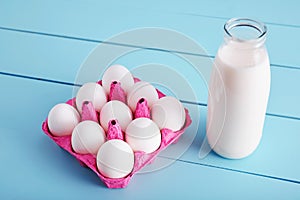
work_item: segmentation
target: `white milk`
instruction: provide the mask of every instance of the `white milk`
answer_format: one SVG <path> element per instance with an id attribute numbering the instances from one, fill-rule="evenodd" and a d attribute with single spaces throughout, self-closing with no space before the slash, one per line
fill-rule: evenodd
<path id="1" fill-rule="evenodd" d="M 241 39 L 241 36 L 236 36 L 227 29 L 234 29 L 235 26 L 228 28 L 228 23 L 233 23 L 239 28 L 246 23 L 244 18 L 243 25 L 236 25 L 236 20 L 242 19 L 233 19 L 225 24 L 225 31 L 229 31 L 225 37 L 225 42 L 219 49 L 215 59 L 210 81 L 209 90 L 207 126 L 207 138 L 210 145 L 214 151 L 224 157 L 237 159 L 245 157 L 251 154 L 257 147 L 261 139 L 270 88 L 270 67 L 268 54 L 264 46 L 265 36 L 265 29 L 262 29 L 258 36 L 245 37 L 248 39 Z M 252 28 L 247 25 L 247 29 Z M 250 20 L 251 23 L 257 22 Z M 264 26 L 258 28 L 266 28 Z M 256 27 L 256 31 L 260 30 Z"/>

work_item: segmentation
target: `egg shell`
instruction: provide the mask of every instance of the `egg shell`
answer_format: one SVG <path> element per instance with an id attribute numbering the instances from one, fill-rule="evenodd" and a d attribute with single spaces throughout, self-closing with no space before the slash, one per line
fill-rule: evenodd
<path id="1" fill-rule="evenodd" d="M 80 113 L 82 112 L 82 106 L 85 101 L 91 101 L 96 111 L 100 112 L 100 111 L 102 107 L 107 101 L 107 97 L 105 92 L 102 86 L 96 83 L 90 82 L 91 83 L 86 83 L 82 86 L 80 88 L 76 96 L 76 104 L 77 108 Z"/>
<path id="2" fill-rule="evenodd" d="M 86 121 L 80 122 L 74 129 L 72 133 L 71 140 L 71 144 L 73 149 L 76 153 L 85 154 L 90 153 L 96 155 L 100 147 L 105 141 L 106 136 L 104 131 L 102 127 L 97 123 L 93 121 L 87 120 Z"/>
<path id="3" fill-rule="evenodd" d="M 126 141 L 131 147 L 134 151 L 142 151 L 146 153 L 151 153 L 158 149 L 161 143 L 161 134 L 159 128 L 151 119 L 145 118 L 137 118 L 130 123 L 127 128 L 125 134 Z"/>
<path id="4" fill-rule="evenodd" d="M 109 94 L 111 85 L 111 83 L 115 81 L 120 82 L 122 89 L 127 93 L 129 90 L 134 84 L 134 79 L 132 75 L 128 69 L 121 65 L 116 64 L 109 67 L 104 73 L 102 79 L 102 85 L 106 92 L 106 94 Z"/>
<path id="5" fill-rule="evenodd" d="M 136 82 L 129 91 L 127 95 L 127 103 L 133 112 L 135 112 L 138 101 L 142 98 L 146 99 L 149 107 L 151 107 L 154 102 L 158 100 L 158 94 L 156 90 L 150 83 L 142 81 L 138 81 L 140 82 Z"/>
<path id="6" fill-rule="evenodd" d="M 120 101 L 116 100 L 113 100 L 108 102 L 103 106 L 99 116 L 100 119 L 99 120 L 101 125 L 104 129 L 106 132 L 108 129 L 108 125 L 110 121 L 114 119 L 118 120 L 119 123 L 121 127 L 122 131 L 125 131 L 128 125 L 132 120 L 133 117 L 130 109 L 127 105 Z"/>
<path id="7" fill-rule="evenodd" d="M 56 136 L 62 136 L 71 135 L 72 132 L 75 127 L 80 121 L 80 116 L 76 109 L 72 106 L 65 103 L 61 103 L 56 105 L 49 111 L 47 122 L 48 120 L 48 126 L 51 133 Z"/>
<path id="8" fill-rule="evenodd" d="M 101 146 L 98 152 L 97 157 L 97 167 L 100 173 L 106 177 L 113 178 L 121 178 L 126 176 L 133 170 L 134 164 L 134 155 L 133 151 L 129 145 L 125 142 L 121 140 L 115 139 L 106 142 Z"/>
<path id="9" fill-rule="evenodd" d="M 151 119 L 158 125 L 160 129 L 167 128 L 173 131 L 177 131 L 179 130 L 184 126 L 186 117 L 185 111 L 183 106 L 179 100 L 175 98 L 170 96 L 166 96 L 161 98 L 152 105 L 151 110 Z"/>

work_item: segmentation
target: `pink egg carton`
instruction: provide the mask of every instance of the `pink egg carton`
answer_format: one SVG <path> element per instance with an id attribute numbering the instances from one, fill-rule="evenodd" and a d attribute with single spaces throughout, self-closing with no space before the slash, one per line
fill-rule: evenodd
<path id="1" fill-rule="evenodd" d="M 71 142 L 71 135 L 65 136 L 55 136 L 51 134 L 48 127 L 47 118 L 42 125 L 42 129 L 46 135 L 47 135 L 59 146 L 68 152 L 76 158 L 82 166 L 87 167 L 94 171 L 98 176 L 104 183 L 108 188 L 123 188 L 127 186 L 132 176 L 136 173 L 142 168 L 153 161 L 157 157 L 159 153 L 173 143 L 176 143 L 180 136 L 185 132 L 186 128 L 190 125 L 192 121 L 187 109 L 185 108 L 186 115 L 186 119 L 184 127 L 181 130 L 174 132 L 166 128 L 161 130 L 161 144 L 159 148 L 155 151 L 151 153 L 147 154 L 140 151 L 134 152 L 134 166 L 132 172 L 124 178 L 109 178 L 102 175 L 98 170 L 97 165 L 96 156 L 91 154 L 81 154 L 77 153 L 72 149 Z M 87 104 L 83 105 L 83 111 L 81 117 L 81 121 L 88 120 L 92 120 L 98 122 L 99 112 L 96 112 L 91 104 Z M 124 92 L 118 83 L 116 83 L 111 85 L 111 89 L 110 96 L 109 100 L 116 100 L 125 101 Z M 144 102 L 142 104 L 138 105 L 137 110 L 134 114 L 134 118 L 143 117 L 150 117 L 149 109 L 145 107 L 148 104 Z M 67 101 L 66 103 L 76 108 L 75 102 L 75 98 L 74 98 Z M 166 96 L 157 89 L 157 91 L 159 98 Z M 135 82 L 141 81 L 135 78 Z M 101 85 L 101 80 L 97 83 Z"/>

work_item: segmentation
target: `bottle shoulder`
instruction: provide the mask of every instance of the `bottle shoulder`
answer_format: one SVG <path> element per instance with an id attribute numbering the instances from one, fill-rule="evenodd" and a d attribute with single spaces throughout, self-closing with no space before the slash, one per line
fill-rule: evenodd
<path id="1" fill-rule="evenodd" d="M 217 55 L 215 59 L 217 63 L 232 67 L 237 68 L 245 68 L 259 66 L 263 65 L 267 67 L 269 67 L 269 58 L 268 53 L 265 47 L 263 46 L 259 48 L 247 49 L 240 49 L 230 45 L 221 45 L 221 46 L 218 51 Z"/>

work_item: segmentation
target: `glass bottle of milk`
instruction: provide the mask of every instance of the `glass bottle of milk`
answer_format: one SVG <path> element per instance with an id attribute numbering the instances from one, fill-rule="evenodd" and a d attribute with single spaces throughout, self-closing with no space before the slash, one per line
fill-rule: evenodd
<path id="1" fill-rule="evenodd" d="M 265 24 L 249 19 L 235 18 L 228 21 L 224 26 L 225 35 L 223 44 L 219 48 L 213 67 L 209 85 L 208 109 L 207 124 L 207 138 L 210 145 L 215 152 L 224 157 L 235 159 L 243 158 L 251 154 L 257 147 L 261 139 L 270 88 L 270 65 L 267 51 L 265 47 L 266 34 L 267 30 Z"/>

